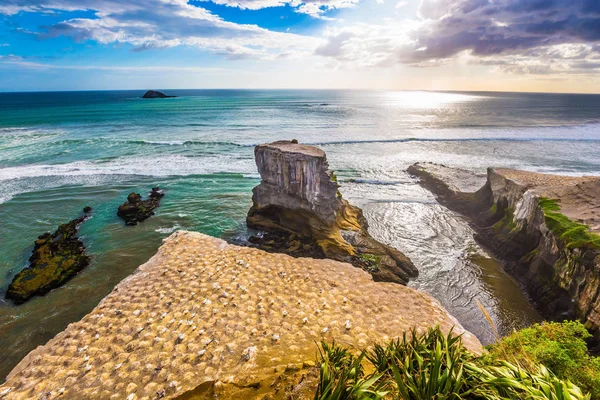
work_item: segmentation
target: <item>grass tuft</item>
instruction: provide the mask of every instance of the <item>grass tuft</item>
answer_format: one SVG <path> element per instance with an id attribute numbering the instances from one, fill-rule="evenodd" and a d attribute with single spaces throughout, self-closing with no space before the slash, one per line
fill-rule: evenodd
<path id="1" fill-rule="evenodd" d="M 545 198 L 539 198 L 539 205 L 544 213 L 546 225 L 569 249 L 588 247 L 586 248 L 600 249 L 600 235 L 590 231 L 588 226 L 577 222 L 573 221 L 563 214 L 559 212 L 561 209 L 557 200 Z"/>
<path id="2" fill-rule="evenodd" d="M 375 272 L 379 270 L 381 261 L 381 256 L 376 255 L 368 253 L 361 253 L 359 256 L 362 265 L 361 265 L 363 269 L 369 272 Z"/>

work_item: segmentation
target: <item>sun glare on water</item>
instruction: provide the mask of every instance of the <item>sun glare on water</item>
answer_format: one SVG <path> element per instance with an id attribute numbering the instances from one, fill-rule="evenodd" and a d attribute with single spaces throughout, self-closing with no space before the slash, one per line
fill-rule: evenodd
<path id="1" fill-rule="evenodd" d="M 430 109 L 441 108 L 456 103 L 474 101 L 481 99 L 481 96 L 453 93 L 434 92 L 422 91 L 399 91 L 397 92 L 387 92 L 384 96 L 384 100 L 386 101 L 386 105 L 393 107 L 420 109 Z"/>

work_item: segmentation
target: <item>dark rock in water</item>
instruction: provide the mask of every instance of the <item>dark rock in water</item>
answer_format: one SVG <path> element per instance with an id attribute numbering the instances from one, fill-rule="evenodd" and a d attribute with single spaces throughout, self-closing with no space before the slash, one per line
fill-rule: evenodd
<path id="1" fill-rule="evenodd" d="M 273 253 L 284 253 L 296 257 L 306 257 L 320 259 L 326 258 L 320 247 L 312 240 L 292 234 L 281 232 L 261 232 L 248 238 L 248 242 L 265 251 Z"/>
<path id="2" fill-rule="evenodd" d="M 85 207 L 84 215 L 58 227 L 54 233 L 46 233 L 38 238 L 35 243 L 32 255 L 29 259 L 29 266 L 17 274 L 9 286 L 5 297 L 17 304 L 22 304 L 34 296 L 44 295 L 53 289 L 61 286 L 72 278 L 89 264 L 90 257 L 86 255 L 84 244 L 77 236 L 79 225 L 87 219 L 91 211 L 91 207 Z"/>
<path id="3" fill-rule="evenodd" d="M 308 256 L 316 258 L 328 258 L 351 263 L 370 272 L 376 281 L 387 281 L 405 284 L 412 278 L 418 275 L 417 269 L 403 253 L 374 239 L 368 232 L 368 226 L 361 210 L 345 201 L 339 192 L 336 176 L 329 170 L 325 152 L 315 147 L 298 144 L 295 140 L 260 145 L 255 148 L 255 159 L 262 181 L 253 191 L 253 207 L 248 211 L 247 226 L 267 233 L 253 237 L 249 241 L 264 250 L 289 254 L 293 256 Z"/>
<path id="4" fill-rule="evenodd" d="M 175 96 L 166 95 L 163 93 L 158 91 L 150 90 L 149 90 L 141 97 L 144 98 L 148 99 L 159 98 L 174 98 L 178 96 Z"/>
<path id="5" fill-rule="evenodd" d="M 151 190 L 148 200 L 142 200 L 142 195 L 135 193 L 130 193 L 127 198 L 127 202 L 120 206 L 118 210 L 117 215 L 123 219 L 126 225 L 135 225 L 147 219 L 154 214 L 154 209 L 160 205 L 160 201 L 164 194 L 156 187 Z"/>

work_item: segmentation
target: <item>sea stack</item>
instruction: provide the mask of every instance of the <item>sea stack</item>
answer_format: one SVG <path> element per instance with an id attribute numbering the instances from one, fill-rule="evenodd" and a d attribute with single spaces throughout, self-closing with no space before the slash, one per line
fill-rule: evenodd
<path id="1" fill-rule="evenodd" d="M 247 225 L 252 228 L 269 233 L 267 241 L 254 239 L 262 249 L 285 252 L 293 255 L 301 243 L 304 250 L 311 249 L 318 255 L 337 260 L 351 263 L 370 272 L 376 281 L 387 281 L 406 284 L 409 279 L 417 276 L 418 272 L 412 262 L 401 252 L 376 240 L 369 235 L 367 222 L 361 209 L 348 203 L 340 194 L 336 177 L 329 168 L 325 152 L 317 147 L 299 144 L 294 141 L 279 141 L 255 147 L 255 159 L 262 181 L 253 191 L 253 204 L 247 216 Z M 272 235 L 278 236 L 285 245 L 272 248 L 273 244 L 279 241 L 272 239 Z"/>
<path id="2" fill-rule="evenodd" d="M 165 194 L 157 187 L 151 189 L 148 200 L 143 200 L 141 195 L 133 192 L 129 194 L 125 203 L 118 208 L 117 215 L 123 219 L 126 225 L 133 226 L 147 219 L 154 214 L 154 210 L 160 205 L 160 201 Z"/>
<path id="3" fill-rule="evenodd" d="M 159 91 L 149 90 L 141 97 L 145 99 L 165 98 L 174 98 L 178 96 L 165 95 L 164 93 L 163 93 Z"/>
<path id="4" fill-rule="evenodd" d="M 91 207 L 85 207 L 83 215 L 65 224 L 60 225 L 54 233 L 45 233 L 36 240 L 32 254 L 29 259 L 29 265 L 15 276 L 8 288 L 6 298 L 11 300 L 16 304 L 22 304 L 34 296 L 41 296 L 53 289 L 61 286 L 72 278 L 89 264 L 90 258 L 87 254 L 83 243 L 77 236 L 78 228 L 88 217 L 91 211 Z"/>
<path id="5" fill-rule="evenodd" d="M 477 241 L 496 256 L 504 261 L 507 269 L 524 287 L 540 311 L 547 317 L 554 320 L 579 319 L 594 333 L 596 341 L 595 345 L 600 347 L 600 176 L 575 177 L 545 174 L 517 170 L 488 168 L 487 176 L 476 176 L 469 172 L 434 164 L 414 164 L 407 171 L 419 177 L 422 185 L 432 191 L 442 204 L 467 216 L 475 229 Z"/>

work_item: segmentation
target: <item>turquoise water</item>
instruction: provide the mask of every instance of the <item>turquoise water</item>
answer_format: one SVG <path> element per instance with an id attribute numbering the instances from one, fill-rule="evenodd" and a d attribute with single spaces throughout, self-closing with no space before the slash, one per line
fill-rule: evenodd
<path id="1" fill-rule="evenodd" d="M 422 274 L 412 285 L 432 293 L 468 328 L 485 341 L 493 340 L 488 326 L 475 305 L 475 298 L 484 304 L 503 333 L 539 318 L 513 281 L 496 264 L 471 262 L 484 252 L 474 243 L 470 227 L 459 217 L 443 208 L 405 172 L 407 166 L 416 161 L 432 161 L 483 172 L 488 165 L 567 174 L 600 174 L 600 96 L 527 94 L 339 91 L 171 91 L 167 93 L 182 96 L 174 99 L 142 100 L 136 91 L 36 93 L 0 93 L 0 297 L 13 277 L 26 263 L 36 237 L 77 216 L 84 206 L 92 206 L 95 214 L 81 227 L 81 235 L 93 260 L 90 266 L 62 288 L 17 307 L 0 300 L 0 376 L 4 376 L 23 355 L 90 311 L 119 281 L 155 253 L 162 239 L 177 229 L 190 229 L 240 242 L 246 235 L 244 219 L 251 202 L 251 190 L 258 182 L 252 146 L 267 141 L 294 138 L 323 147 L 341 182 L 343 196 L 365 209 L 373 235 L 400 248 L 415 261 Z M 127 227 L 116 217 L 116 210 L 132 190 L 144 194 L 157 185 L 167 192 L 156 216 L 135 227 Z"/>

